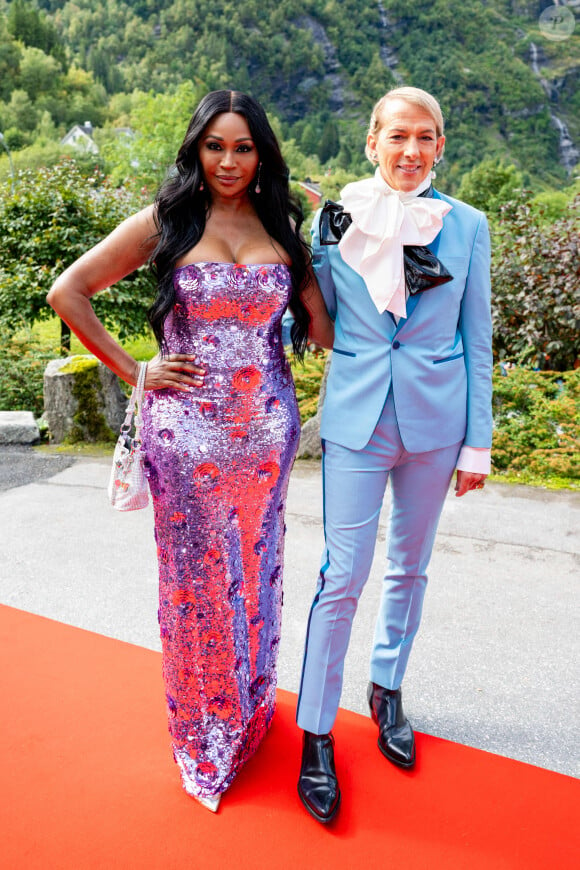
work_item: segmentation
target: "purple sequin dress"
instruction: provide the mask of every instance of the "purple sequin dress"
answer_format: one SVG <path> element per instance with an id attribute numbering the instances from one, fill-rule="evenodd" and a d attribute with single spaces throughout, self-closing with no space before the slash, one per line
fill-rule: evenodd
<path id="1" fill-rule="evenodd" d="M 210 798 L 223 792 L 262 740 L 272 719 L 275 703 L 276 663 L 280 634 L 285 500 L 289 476 L 299 439 L 300 423 L 293 382 L 281 341 L 281 319 L 290 295 L 290 272 L 284 264 L 242 265 L 226 263 L 197 263 L 175 269 L 176 303 L 165 325 L 169 353 L 195 353 L 206 370 L 205 385 L 189 392 L 149 391 L 143 404 L 143 441 L 154 509 L 160 580 L 160 623 L 163 653 L 163 671 L 173 749 L 187 793 Z"/>

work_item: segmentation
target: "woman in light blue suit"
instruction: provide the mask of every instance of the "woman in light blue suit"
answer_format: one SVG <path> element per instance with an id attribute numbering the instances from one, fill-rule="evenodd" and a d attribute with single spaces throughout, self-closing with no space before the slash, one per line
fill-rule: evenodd
<path id="1" fill-rule="evenodd" d="M 305 735 L 298 791 L 307 810 L 322 823 L 335 817 L 340 802 L 331 731 L 339 705 L 344 661 L 358 599 L 370 572 L 384 490 L 390 479 L 392 499 L 386 570 L 371 659 L 368 698 L 371 714 L 379 729 L 378 747 L 388 760 L 406 769 L 415 763 L 415 736 L 402 708 L 401 684 L 420 619 L 430 557 L 442 507 L 455 469 L 457 497 L 482 486 L 490 467 L 492 366 L 490 300 L 490 243 L 484 214 L 432 189 L 433 169 L 444 150 L 443 120 L 438 101 L 422 90 L 404 87 L 387 93 L 374 108 L 367 140 L 367 156 L 378 166 L 374 177 L 349 185 L 342 191 L 340 204 L 329 203 L 315 217 L 313 227 L 314 269 L 328 309 L 335 322 L 335 338 L 322 419 L 325 552 L 308 624 L 297 720 Z"/>

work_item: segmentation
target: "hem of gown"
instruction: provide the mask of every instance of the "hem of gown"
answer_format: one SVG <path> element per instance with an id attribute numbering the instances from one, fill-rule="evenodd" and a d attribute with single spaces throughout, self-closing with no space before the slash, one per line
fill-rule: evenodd
<path id="1" fill-rule="evenodd" d="M 265 705 L 261 705 L 255 712 L 247 728 L 247 738 L 243 745 L 241 746 L 231 770 L 227 773 L 219 787 L 213 790 L 199 785 L 195 780 L 195 774 L 197 765 L 185 748 L 173 745 L 173 757 L 179 769 L 182 787 L 189 796 L 197 800 L 201 798 L 212 800 L 218 798 L 229 788 L 239 772 L 250 758 L 255 754 L 271 726 L 275 710 L 275 702 L 270 710 L 265 709 Z M 262 720 L 258 733 L 252 735 L 252 725 L 260 721 Z"/>

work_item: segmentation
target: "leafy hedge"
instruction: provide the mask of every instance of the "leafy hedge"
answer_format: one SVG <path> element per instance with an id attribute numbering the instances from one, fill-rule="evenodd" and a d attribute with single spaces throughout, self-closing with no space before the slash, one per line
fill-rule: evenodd
<path id="1" fill-rule="evenodd" d="M 494 473 L 516 475 L 524 482 L 546 476 L 577 482 L 580 478 L 580 369 L 567 372 L 542 372 L 510 367 L 496 366 L 494 377 L 493 409 L 495 426 L 492 455 Z"/>
<path id="2" fill-rule="evenodd" d="M 580 479 L 580 368 L 567 372 L 533 371 L 501 362 L 495 367 L 493 400 L 494 430 L 492 457 L 494 475 L 526 483 L 540 483 L 548 480 L 554 485 L 578 487 Z M 0 410 L 31 410 L 38 418 L 43 412 L 43 375 L 47 362 L 55 356 L 54 351 L 34 338 L 33 332 L 15 337 L 0 334 Z M 327 354 L 307 353 L 304 365 L 293 361 L 292 365 L 302 424 L 316 413 L 319 390 Z"/>
<path id="3" fill-rule="evenodd" d="M 564 371 L 574 368 L 580 358 L 580 295 L 578 291 L 580 283 L 580 195 L 571 202 L 564 216 L 552 223 L 544 224 L 541 209 L 534 210 L 525 197 L 506 203 L 501 210 L 501 220 L 493 226 L 492 297 L 493 344 L 495 358 L 541 369 Z"/>
<path id="4" fill-rule="evenodd" d="M 580 368 L 568 372 L 534 371 L 509 364 L 501 363 L 495 366 L 493 378 L 493 405 L 494 427 L 492 455 L 492 471 L 495 476 L 518 480 L 523 483 L 537 483 L 549 479 L 552 484 L 576 487 L 580 478 Z M 316 413 L 320 381 L 323 373 L 326 355 L 313 356 L 308 354 L 303 367 L 299 364 L 292 364 L 302 423 Z"/>
<path id="5" fill-rule="evenodd" d="M 26 410 L 33 412 L 37 419 L 43 412 L 43 374 L 48 362 L 56 357 L 53 350 L 42 345 L 30 334 L 10 336 L 0 331 L 0 411 Z"/>
<path id="6" fill-rule="evenodd" d="M 328 353 L 324 351 L 320 353 L 306 353 L 303 364 L 293 359 L 291 363 L 302 424 L 315 415 L 317 410 L 320 386 Z"/>

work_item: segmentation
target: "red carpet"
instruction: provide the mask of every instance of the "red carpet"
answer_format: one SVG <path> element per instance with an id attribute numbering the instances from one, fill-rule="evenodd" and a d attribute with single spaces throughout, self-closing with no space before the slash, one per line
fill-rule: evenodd
<path id="1" fill-rule="evenodd" d="M 0 804 L 0 866 L 6 870 L 116 868 L 127 870 L 202 868 L 325 870 L 329 868 L 428 870 L 490 870 L 577 867 L 579 786 L 576 779 L 419 734 L 417 768 L 411 773 L 399 771 L 382 758 L 375 744 L 375 729 L 370 719 L 342 710 L 335 729 L 343 804 L 338 821 L 328 830 L 306 815 L 295 793 L 301 739 L 294 722 L 295 696 L 280 691 L 278 712 L 267 740 L 224 798 L 218 814 L 213 815 L 182 793 L 168 746 L 158 654 L 9 608 L 0 606 L 2 716 L 0 726 L 2 800 Z"/>

